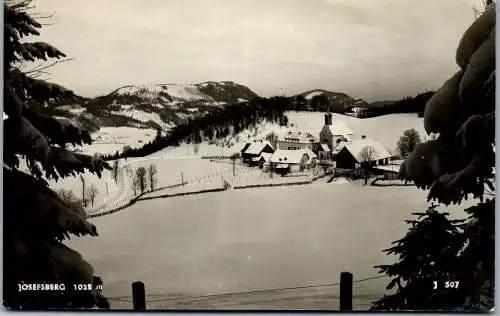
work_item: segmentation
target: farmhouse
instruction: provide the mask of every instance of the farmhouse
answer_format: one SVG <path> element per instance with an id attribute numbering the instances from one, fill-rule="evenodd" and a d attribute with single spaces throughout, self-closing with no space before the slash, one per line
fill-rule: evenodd
<path id="1" fill-rule="evenodd" d="M 282 135 L 278 139 L 278 149 L 285 150 L 295 150 L 309 148 L 307 149 L 313 150 L 314 144 L 318 142 L 315 137 L 311 134 L 306 132 L 294 131 L 289 131 Z"/>
<path id="2" fill-rule="evenodd" d="M 248 143 L 242 148 L 241 154 L 243 161 L 249 163 L 258 163 L 259 160 L 262 153 L 274 153 L 274 149 L 270 142 L 260 140 Z"/>
<path id="3" fill-rule="evenodd" d="M 274 165 L 274 168 L 278 171 L 294 172 L 301 171 L 308 168 L 315 167 L 317 155 L 309 149 L 291 150 L 284 150 L 278 149 L 273 154 L 270 159 L 270 163 Z"/>
<path id="4" fill-rule="evenodd" d="M 391 156 L 390 152 L 381 144 L 371 139 L 362 138 L 355 140 L 340 143 L 334 152 L 335 156 L 336 166 L 338 168 L 352 169 L 364 166 L 368 166 L 385 165 L 389 164 Z"/>

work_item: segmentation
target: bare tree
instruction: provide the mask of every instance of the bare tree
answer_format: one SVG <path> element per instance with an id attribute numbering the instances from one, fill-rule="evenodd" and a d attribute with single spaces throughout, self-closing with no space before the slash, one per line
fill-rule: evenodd
<path id="1" fill-rule="evenodd" d="M 85 191 L 86 193 L 85 188 L 85 180 L 83 175 L 84 174 L 80 175 L 80 179 L 82 183 L 82 206 L 85 207 L 87 206 L 87 201 Z"/>
<path id="2" fill-rule="evenodd" d="M 132 184 L 132 187 L 134 191 L 134 196 L 137 196 L 138 190 L 138 184 L 137 177 L 134 176 Z"/>
<path id="3" fill-rule="evenodd" d="M 99 192 L 96 186 L 92 183 L 87 190 L 87 194 L 89 199 L 91 202 L 92 206 L 94 206 L 94 203 L 97 196 Z"/>
<path id="4" fill-rule="evenodd" d="M 147 172 L 145 168 L 143 167 L 141 167 L 136 170 L 136 173 L 134 181 L 136 187 L 140 192 L 143 195 L 147 187 Z"/>
<path id="5" fill-rule="evenodd" d="M 119 160 L 115 160 L 113 163 L 111 171 L 112 176 L 115 181 L 115 183 L 117 183 L 119 171 Z"/>
<path id="6" fill-rule="evenodd" d="M 235 153 L 232 155 L 231 156 L 232 165 L 233 169 L 233 178 L 236 174 L 236 159 L 237 161 L 240 157 L 240 153 Z"/>
<path id="7" fill-rule="evenodd" d="M 368 178 L 369 176 L 367 170 L 366 170 L 376 158 L 376 153 L 375 149 L 371 146 L 364 146 L 360 153 L 360 157 L 361 161 L 360 160 L 363 175 L 365 184 L 365 186 L 368 182 Z"/>
<path id="8" fill-rule="evenodd" d="M 374 160 L 375 160 L 376 151 L 375 150 L 372 146 L 364 146 L 360 152 L 360 159 L 361 159 L 360 163 L 365 166 Z"/>
<path id="9" fill-rule="evenodd" d="M 415 148 L 420 142 L 421 144 L 421 139 L 419 134 L 414 128 L 405 130 L 403 136 L 400 137 L 397 143 L 397 147 L 398 151 L 402 158 L 404 158 L 408 156 Z"/>
<path id="10" fill-rule="evenodd" d="M 81 200 L 76 197 L 72 190 L 70 190 L 60 189 L 57 193 L 64 202 L 68 203 L 68 204 L 81 206 Z"/>
<path id="11" fill-rule="evenodd" d="M 158 172 L 157 168 L 155 164 L 151 164 L 148 166 L 147 173 L 149 181 L 150 191 L 153 191 L 155 188 L 158 181 L 157 176 L 157 172 Z"/>

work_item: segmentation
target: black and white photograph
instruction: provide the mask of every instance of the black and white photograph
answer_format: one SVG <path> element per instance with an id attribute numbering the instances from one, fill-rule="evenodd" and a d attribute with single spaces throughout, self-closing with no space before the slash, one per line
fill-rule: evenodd
<path id="1" fill-rule="evenodd" d="M 494 310 L 495 204 L 495 76 L 496 0 L 4 0 L 3 159 L 3 305 L 5 310 L 176 311 L 435 311 L 489 312 Z"/>

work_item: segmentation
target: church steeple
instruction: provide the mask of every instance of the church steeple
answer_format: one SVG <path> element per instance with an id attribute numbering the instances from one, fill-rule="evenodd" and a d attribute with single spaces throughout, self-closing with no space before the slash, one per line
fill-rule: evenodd
<path id="1" fill-rule="evenodd" d="M 330 107 L 328 104 L 327 113 L 325 115 L 325 125 L 328 126 L 332 125 L 332 114 L 330 112 Z"/>

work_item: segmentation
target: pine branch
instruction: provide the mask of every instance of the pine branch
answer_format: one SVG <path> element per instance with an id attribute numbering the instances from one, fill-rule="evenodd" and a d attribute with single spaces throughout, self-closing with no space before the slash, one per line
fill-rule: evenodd
<path id="1" fill-rule="evenodd" d="M 5 211 L 8 217 L 16 219 L 8 222 L 15 225 L 12 229 L 18 232 L 18 236 L 37 236 L 41 239 L 48 240 L 55 238 L 61 240 L 69 237 L 69 233 L 77 236 L 86 235 L 97 236 L 97 231 L 95 226 L 86 220 L 86 213 L 81 207 L 64 202 L 57 194 L 41 182 L 24 173 L 17 171 L 11 171 L 4 168 L 4 182 L 10 184 L 4 188 L 5 192 Z"/>
<path id="2" fill-rule="evenodd" d="M 68 144 L 72 144 L 73 146 L 87 144 L 91 144 L 92 140 L 90 135 L 88 132 L 77 127 L 74 123 L 67 119 L 58 119 L 42 114 L 36 112 L 30 109 L 26 109 L 24 115 L 40 132 L 46 136 L 50 144 L 56 144 L 63 148 Z"/>
<path id="3" fill-rule="evenodd" d="M 51 147 L 47 162 L 44 166 L 46 173 L 46 177 L 50 179 L 51 178 L 56 180 L 60 177 L 64 177 L 75 176 L 88 170 L 89 172 L 94 173 L 100 178 L 104 169 L 112 170 L 111 166 L 106 162 L 98 158 L 71 152 L 65 149 L 57 147 Z"/>
<path id="4" fill-rule="evenodd" d="M 43 104 L 52 99 L 56 100 L 63 98 L 74 98 L 75 96 L 72 91 L 62 86 L 37 79 L 31 78 L 17 69 L 13 69 L 9 71 L 9 76 L 10 80 L 8 81 L 14 92 L 21 101 L 25 102 L 29 100 L 38 103 Z"/>
<path id="5" fill-rule="evenodd" d="M 4 132 L 8 135 L 13 135 L 5 139 L 4 148 L 8 153 L 22 154 L 33 158 L 44 163 L 48 156 L 50 150 L 48 141 L 43 134 L 41 134 L 25 117 L 13 118 L 10 117 L 4 121 Z"/>
<path id="6" fill-rule="evenodd" d="M 46 61 L 51 58 L 59 59 L 67 56 L 56 48 L 46 43 L 42 42 L 35 42 L 33 43 L 16 43 L 14 52 L 18 57 L 19 60 L 23 60 L 32 62 L 36 60 L 42 60 Z M 47 66 L 42 68 L 42 70 L 51 67 L 59 62 L 62 62 L 66 60 L 59 60 Z"/>
<path id="7" fill-rule="evenodd" d="M 34 72 L 36 75 L 36 73 L 44 71 L 44 70 L 52 67 L 59 63 L 67 62 L 72 60 L 75 58 L 65 58 L 67 59 L 63 59 L 57 60 L 48 65 L 46 65 L 42 67 L 41 64 L 38 66 L 30 70 L 24 72 L 26 75 L 31 76 Z M 61 56 L 63 56 L 62 54 Z"/>

